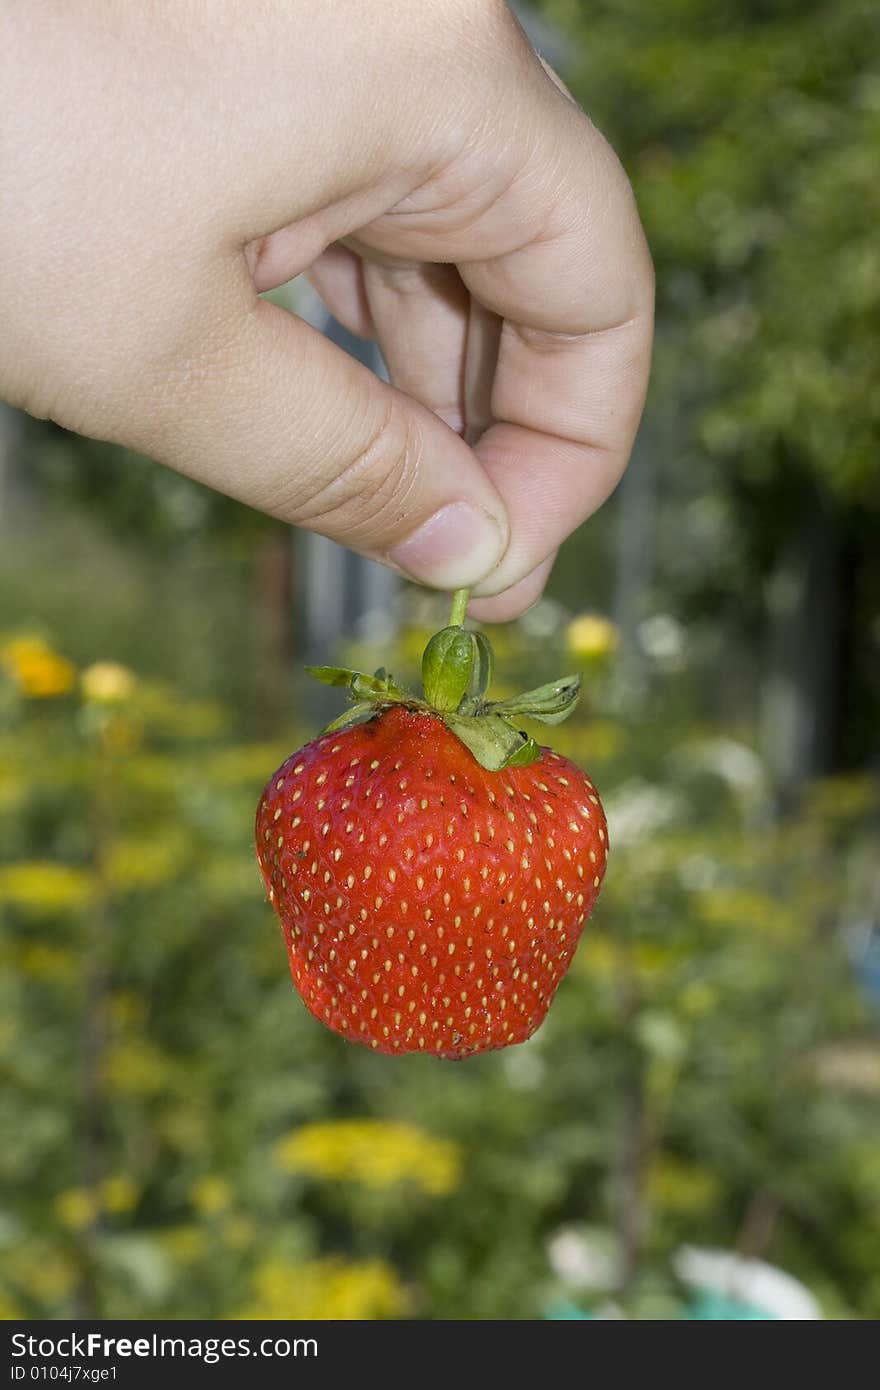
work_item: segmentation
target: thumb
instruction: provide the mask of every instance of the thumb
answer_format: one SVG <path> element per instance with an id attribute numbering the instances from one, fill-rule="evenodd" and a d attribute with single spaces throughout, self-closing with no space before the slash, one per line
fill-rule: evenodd
<path id="1" fill-rule="evenodd" d="M 448 590 L 476 584 L 494 569 L 507 547 L 508 529 L 504 505 L 470 447 L 431 411 L 388 385 L 301 320 L 270 302 L 261 300 L 210 336 L 213 347 L 194 361 L 189 355 L 173 372 L 176 380 L 163 388 L 161 405 L 125 441 L 178 471 L 283 520 L 316 531 L 431 586 Z"/>

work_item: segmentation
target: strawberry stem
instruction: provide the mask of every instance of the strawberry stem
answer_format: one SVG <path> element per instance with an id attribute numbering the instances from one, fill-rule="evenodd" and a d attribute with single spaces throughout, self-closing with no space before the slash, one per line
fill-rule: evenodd
<path id="1" fill-rule="evenodd" d="M 486 770 L 496 771 L 509 766 L 525 766 L 541 757 L 541 749 L 534 739 L 519 729 L 520 717 L 531 717 L 543 723 L 557 724 L 571 712 L 579 696 L 580 676 L 568 676 L 525 693 L 496 702 L 486 700 L 494 665 L 490 642 L 484 634 L 464 629 L 470 590 L 462 587 L 453 593 L 449 624 L 431 637 L 423 653 L 421 667 L 424 700 L 398 686 L 382 667 L 372 675 L 345 668 L 308 667 L 309 673 L 323 683 L 347 688 L 354 705 L 330 724 L 324 732 L 335 732 L 368 719 L 393 704 L 436 713 Z"/>
<path id="2" fill-rule="evenodd" d="M 469 588 L 462 588 L 455 591 L 453 595 L 448 627 L 461 627 L 465 619 L 470 593 Z"/>

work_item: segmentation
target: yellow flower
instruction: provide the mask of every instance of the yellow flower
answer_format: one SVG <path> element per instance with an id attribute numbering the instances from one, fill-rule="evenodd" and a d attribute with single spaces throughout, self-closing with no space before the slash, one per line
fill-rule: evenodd
<path id="1" fill-rule="evenodd" d="M 128 890 L 144 889 L 166 882 L 177 873 L 185 861 L 187 850 L 178 830 L 176 834 L 120 836 L 110 848 L 106 859 L 105 870 L 110 881 L 117 887 Z"/>
<path id="2" fill-rule="evenodd" d="M 189 1192 L 190 1202 L 199 1213 L 207 1217 L 217 1216 L 228 1208 L 232 1199 L 232 1192 L 228 1183 L 221 1178 L 214 1176 L 206 1176 L 192 1185 Z"/>
<path id="3" fill-rule="evenodd" d="M 76 669 L 71 662 L 51 649 L 43 639 L 35 636 L 16 638 L 6 643 L 0 653 L 6 672 L 27 698 L 51 698 L 68 693 L 75 683 Z"/>
<path id="4" fill-rule="evenodd" d="M 162 1090 L 167 1078 L 167 1062 L 162 1053 L 149 1042 L 143 1040 L 117 1043 L 109 1049 L 104 1061 L 104 1080 L 110 1092 L 121 1095 L 145 1095 L 154 1094 Z"/>
<path id="5" fill-rule="evenodd" d="M 201 1258 L 206 1248 L 205 1235 L 199 1227 L 194 1225 L 182 1225 L 165 1231 L 160 1238 L 161 1244 L 173 1261 L 179 1264 L 191 1263 Z"/>
<path id="6" fill-rule="evenodd" d="M 704 1211 L 717 1200 L 721 1187 L 718 1177 L 707 1168 L 668 1155 L 658 1157 L 650 1167 L 647 1180 L 647 1191 L 650 1200 L 662 1209 L 682 1215 L 696 1214 Z"/>
<path id="7" fill-rule="evenodd" d="M 596 614 L 583 614 L 569 623 L 565 631 L 565 643 L 571 653 L 582 658 L 593 659 L 601 658 L 614 654 L 619 644 L 619 635 L 616 627 L 608 619 Z"/>
<path id="8" fill-rule="evenodd" d="M 122 1215 L 132 1211 L 137 1204 L 139 1196 L 139 1188 L 130 1178 L 122 1174 L 118 1174 L 105 1179 L 100 1186 L 100 1197 L 102 1209 L 113 1215 Z"/>
<path id="9" fill-rule="evenodd" d="M 103 661 L 92 664 L 81 673 L 81 688 L 86 701 L 99 704 L 120 704 L 130 699 L 136 689 L 136 678 L 130 669 L 120 664 L 109 661 Z"/>
<path id="10" fill-rule="evenodd" d="M 370 1320 L 394 1317 L 405 1310 L 406 1302 L 403 1288 L 394 1269 L 382 1260 L 351 1262 L 333 1257 L 297 1265 L 278 1261 L 267 1261 L 257 1269 L 253 1283 L 253 1302 L 236 1316 L 243 1319 L 327 1320 Z"/>
<path id="11" fill-rule="evenodd" d="M 575 958 L 577 972 L 589 978 L 614 981 L 620 977 L 636 975 L 646 983 L 650 983 L 672 970 L 679 962 L 679 951 L 664 944 L 647 941 L 637 942 L 620 941 L 601 931 L 588 932 Z"/>
<path id="12" fill-rule="evenodd" d="M 92 1224 L 96 1217 L 99 1205 L 96 1196 L 92 1191 L 81 1187 L 67 1189 L 56 1197 L 54 1203 L 55 1214 L 60 1223 L 72 1231 L 83 1231 Z"/>
<path id="13" fill-rule="evenodd" d="M 57 1307 L 75 1288 L 77 1281 L 77 1271 L 75 1262 L 43 1241 L 38 1241 L 4 1252 L 4 1267 L 10 1282 L 30 1298 Z"/>
<path id="14" fill-rule="evenodd" d="M 304 1173 L 321 1178 L 350 1180 L 374 1189 L 385 1189 L 407 1180 L 432 1195 L 443 1195 L 455 1189 L 460 1175 L 460 1157 L 458 1147 L 450 1141 L 440 1140 L 412 1125 L 374 1120 L 341 1120 L 315 1123 L 298 1129 L 280 1141 L 275 1150 L 277 1163 L 286 1171 Z"/>
<path id="15" fill-rule="evenodd" d="M 73 951 L 51 944 L 39 942 L 33 942 L 22 947 L 19 959 L 20 967 L 23 973 L 33 979 L 51 982 L 68 982 L 76 978 L 81 969 L 81 960 Z"/>
<path id="16" fill-rule="evenodd" d="M 718 888 L 699 894 L 695 899 L 700 918 L 711 925 L 778 938 L 796 934 L 799 924 L 797 916 L 783 902 L 764 893 L 735 888 Z"/>
<path id="17" fill-rule="evenodd" d="M 88 900 L 92 890 L 90 875 L 81 869 L 48 861 L 23 861 L 0 868 L 0 900 L 25 910 L 48 911 L 80 907 Z"/>
<path id="18" fill-rule="evenodd" d="M 222 1235 L 223 1243 L 231 1250 L 240 1251 L 246 1249 L 255 1239 L 256 1231 L 252 1222 L 243 1217 L 233 1217 L 226 1221 L 222 1229 Z"/>

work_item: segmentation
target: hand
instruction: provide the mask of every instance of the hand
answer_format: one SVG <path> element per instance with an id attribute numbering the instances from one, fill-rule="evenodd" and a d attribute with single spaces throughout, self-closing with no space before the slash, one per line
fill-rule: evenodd
<path id="1" fill-rule="evenodd" d="M 653 289 L 650 261 L 627 180 L 611 149 L 541 64 L 500 0 L 357 0 L 329 6 L 306 0 L 157 0 L 141 5 L 109 5 L 99 0 L 0 0 L 0 396 L 76 431 L 125 444 L 255 507 L 322 533 L 438 588 L 476 585 L 479 617 L 514 616 L 539 595 L 559 543 L 609 495 L 625 466 L 643 404 L 650 353 Z M 306 270 L 335 315 L 356 332 L 378 337 L 394 385 L 385 385 L 294 316 L 258 296 Z"/>

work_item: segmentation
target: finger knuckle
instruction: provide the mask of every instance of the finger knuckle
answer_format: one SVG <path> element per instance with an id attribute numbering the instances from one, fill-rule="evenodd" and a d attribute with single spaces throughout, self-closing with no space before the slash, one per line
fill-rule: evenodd
<path id="1" fill-rule="evenodd" d="M 352 454 L 302 492 L 293 507 L 293 518 L 298 524 L 342 538 L 351 544 L 374 543 L 391 538 L 408 512 L 408 501 L 416 487 L 419 474 L 422 449 L 421 434 L 416 423 L 407 412 L 400 410 L 392 398 Z"/>

